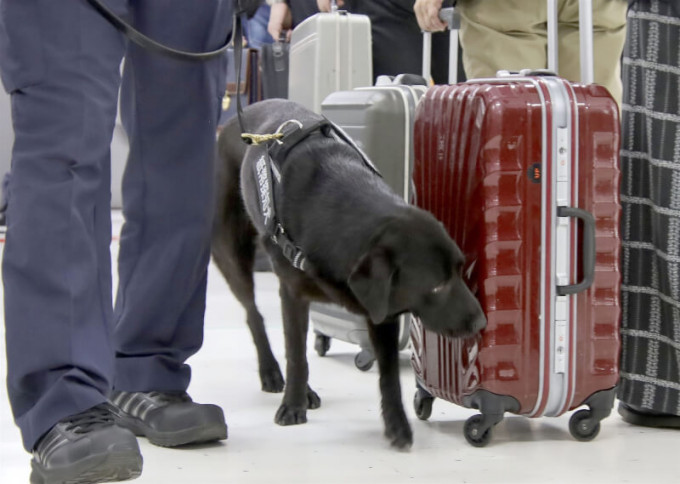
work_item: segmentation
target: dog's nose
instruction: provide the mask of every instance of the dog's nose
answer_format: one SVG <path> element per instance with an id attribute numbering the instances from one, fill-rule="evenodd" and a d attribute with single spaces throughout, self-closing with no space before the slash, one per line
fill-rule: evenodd
<path id="1" fill-rule="evenodd" d="M 486 327 L 487 323 L 487 319 L 486 318 L 483 314 L 478 314 L 471 323 L 470 325 L 470 329 L 473 333 L 477 333 Z"/>

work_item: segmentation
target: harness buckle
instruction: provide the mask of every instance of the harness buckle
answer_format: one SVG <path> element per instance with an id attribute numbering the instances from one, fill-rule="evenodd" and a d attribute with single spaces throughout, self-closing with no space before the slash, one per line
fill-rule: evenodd
<path id="1" fill-rule="evenodd" d="M 277 224 L 273 233 L 270 238 L 278 245 L 286 259 L 291 262 L 294 267 L 300 270 L 304 270 L 306 259 L 302 254 L 302 253 L 286 234 L 282 224 Z"/>

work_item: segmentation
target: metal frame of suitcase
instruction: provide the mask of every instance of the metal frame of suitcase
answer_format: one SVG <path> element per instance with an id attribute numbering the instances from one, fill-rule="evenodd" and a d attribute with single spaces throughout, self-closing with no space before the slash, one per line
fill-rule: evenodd
<path id="1" fill-rule="evenodd" d="M 412 191 L 411 174 L 413 163 L 413 123 L 417 103 L 426 91 L 426 86 L 401 85 L 399 76 L 392 81 L 380 80 L 376 86 L 332 93 L 322 103 L 322 113 L 346 132 L 368 156 L 379 170 L 388 184 L 407 201 L 411 198 Z M 320 356 L 325 355 L 333 338 L 359 345 L 362 349 L 355 357 L 355 365 L 364 372 L 371 368 L 375 360 L 365 318 L 351 313 L 336 305 L 313 303 L 310 309 L 310 317 L 316 334 L 315 349 Z M 400 349 L 407 348 L 409 341 L 409 319 L 403 315 L 400 319 L 401 330 L 399 340 Z M 394 162 L 400 159 L 405 161 L 400 165 Z M 404 140 L 401 145 L 397 140 Z"/>
<path id="2" fill-rule="evenodd" d="M 415 130 L 416 160 L 413 172 L 420 206 L 433 212 L 442 221 L 467 256 L 465 275 L 485 310 L 489 325 L 476 338 L 452 339 L 427 332 L 414 317 L 412 327 L 413 364 L 418 386 L 414 401 L 416 413 L 423 420 L 430 416 L 434 396 L 482 411 L 465 422 L 464 434 L 470 444 L 482 447 L 489 442 L 492 429 L 507 411 L 531 417 L 557 416 L 585 404 L 591 408 L 573 413 L 568 426 L 575 439 L 589 441 L 599 433 L 600 421 L 611 413 L 618 376 L 620 303 L 619 298 L 619 134 L 618 107 L 605 88 L 587 83 L 573 84 L 556 77 L 518 75 L 431 88 L 419 106 Z M 582 30 L 588 31 L 588 18 L 584 24 L 582 3 Z"/>
<path id="3" fill-rule="evenodd" d="M 299 103 L 317 113 L 321 113 L 321 104 L 325 97 L 333 92 L 373 85 L 371 46 L 372 41 L 370 20 L 367 16 L 351 14 L 345 11 L 334 11 L 329 13 L 320 13 L 307 18 L 293 29 L 289 52 L 289 70 L 288 99 Z"/>

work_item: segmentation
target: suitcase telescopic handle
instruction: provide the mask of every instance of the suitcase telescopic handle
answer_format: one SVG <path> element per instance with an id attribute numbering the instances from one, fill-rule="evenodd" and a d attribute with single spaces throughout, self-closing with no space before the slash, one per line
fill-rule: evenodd
<path id="1" fill-rule="evenodd" d="M 449 84 L 456 84 L 458 76 L 458 32 L 460 28 L 460 17 L 453 7 L 441 8 L 438 15 L 439 19 L 446 23 L 450 33 L 449 56 L 449 65 L 448 80 Z M 423 48 L 422 75 L 428 82 L 431 82 L 432 32 L 423 32 Z"/>
<path id="2" fill-rule="evenodd" d="M 580 60 L 581 82 L 585 84 L 590 84 L 594 82 L 594 75 L 593 60 L 594 56 L 593 35 L 593 7 L 592 0 L 579 0 L 579 22 L 580 44 Z M 548 70 L 558 73 L 558 11 L 557 0 L 547 0 L 547 40 Z"/>
<path id="3" fill-rule="evenodd" d="M 573 207 L 561 206 L 557 208 L 557 217 L 572 217 L 580 219 L 583 223 L 582 262 L 583 280 L 575 284 L 561 286 L 557 286 L 557 294 L 560 296 L 565 296 L 584 291 L 590 287 L 594 281 L 595 269 L 596 248 L 595 231 L 595 221 L 594 217 L 591 213 L 581 209 Z"/>

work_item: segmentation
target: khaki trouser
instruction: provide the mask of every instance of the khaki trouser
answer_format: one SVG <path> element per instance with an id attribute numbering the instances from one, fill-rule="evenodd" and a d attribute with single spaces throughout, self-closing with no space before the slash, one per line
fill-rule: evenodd
<path id="1" fill-rule="evenodd" d="M 500 70 L 540 69 L 547 67 L 547 0 L 458 0 L 458 10 L 461 16 L 461 29 L 460 33 L 465 72 L 468 78 L 490 77 Z M 605 86 L 620 105 L 622 94 L 620 63 L 625 37 L 627 2 L 623 0 L 593 0 L 594 52 L 594 82 Z M 558 0 L 558 74 L 572 81 L 580 81 L 580 65 L 578 19 L 578 0 Z"/>

